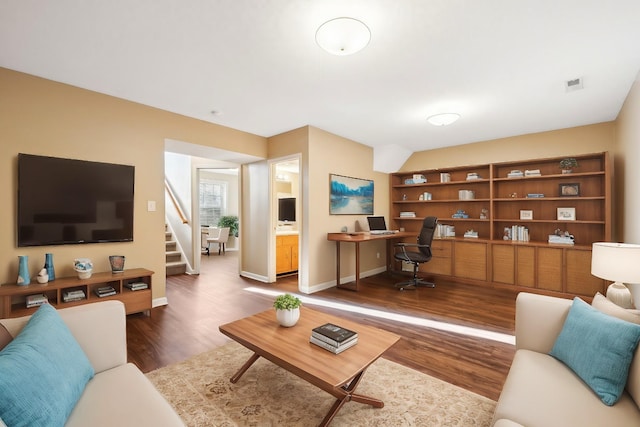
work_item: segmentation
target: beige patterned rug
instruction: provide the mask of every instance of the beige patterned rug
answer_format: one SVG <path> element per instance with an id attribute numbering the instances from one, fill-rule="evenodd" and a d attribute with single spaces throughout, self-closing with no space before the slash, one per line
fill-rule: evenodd
<path id="1" fill-rule="evenodd" d="M 228 380 L 251 355 L 250 351 L 236 343 L 232 342 L 223 346 L 185 361 L 150 372 L 146 375 L 174 407 L 187 425 L 192 427 L 215 426 L 314 426 L 320 423 L 335 400 L 332 396 L 261 358 L 234 385 Z M 331 423 L 331 427 L 346 426 L 489 426 L 495 405 L 494 401 L 382 358 L 367 370 L 358 388 L 358 393 L 378 398 L 385 402 L 384 408 L 375 408 L 355 402 L 346 403 Z"/>

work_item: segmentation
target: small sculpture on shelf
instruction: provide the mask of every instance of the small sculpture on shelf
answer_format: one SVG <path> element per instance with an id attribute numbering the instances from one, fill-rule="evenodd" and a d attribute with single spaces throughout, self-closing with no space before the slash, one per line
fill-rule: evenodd
<path id="1" fill-rule="evenodd" d="M 488 219 L 488 209 L 484 208 L 482 208 L 481 210 L 480 217 L 478 218 L 483 219 Z"/>
<path id="2" fill-rule="evenodd" d="M 36 278 L 38 283 L 43 284 L 48 283 L 49 279 L 49 274 L 46 268 L 42 268 L 39 272 Z"/>

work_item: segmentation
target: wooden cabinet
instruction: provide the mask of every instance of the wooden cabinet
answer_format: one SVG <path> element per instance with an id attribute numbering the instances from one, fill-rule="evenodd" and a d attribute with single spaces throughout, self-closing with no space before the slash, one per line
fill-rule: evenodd
<path id="1" fill-rule="evenodd" d="M 442 239 L 452 245 L 449 254 L 442 252 L 437 262 L 445 266 L 439 269 L 433 265 L 421 266 L 421 271 L 453 277 L 475 283 L 539 289 L 543 292 L 574 294 L 591 296 L 597 291 L 604 292 L 605 282 L 590 275 L 591 245 L 597 241 L 611 241 L 611 176 L 608 152 L 575 156 L 579 164 L 572 173 L 563 174 L 559 166 L 562 157 L 506 162 L 460 167 L 395 173 L 390 176 L 391 227 L 418 233 L 425 216 L 437 216 L 440 224 L 455 227 L 455 236 Z M 548 237 L 558 231 L 575 237 L 575 245 L 549 244 Z M 463 237 L 466 231 L 473 231 L 477 238 Z M 559 210 L 576 213 L 567 217 L 559 214 Z M 443 261 L 446 256 L 452 257 L 449 263 Z M 434 240 L 434 252 L 440 240 Z M 511 235 L 512 240 L 505 240 L 505 235 Z"/>
<path id="2" fill-rule="evenodd" d="M 432 259 L 428 262 L 420 265 L 419 269 L 424 272 L 434 274 L 444 275 L 448 276 L 452 275 L 453 269 L 453 259 L 452 255 L 453 251 L 452 247 L 453 245 L 453 240 L 448 240 L 443 239 L 439 240 L 434 240 L 432 244 Z"/>
<path id="3" fill-rule="evenodd" d="M 57 308 L 62 308 L 105 300 L 114 299 L 122 301 L 125 305 L 126 314 L 141 312 L 149 312 L 152 307 L 152 279 L 153 271 L 139 268 L 126 270 L 121 273 L 102 272 L 93 274 L 89 279 L 80 279 L 76 276 L 59 278 L 46 284 L 33 283 L 29 285 L 3 284 L 0 288 L 0 318 L 17 317 L 33 314 L 36 308 L 26 308 L 26 301 L 28 296 L 42 294 L 46 295 L 49 304 Z M 80 290 L 84 292 L 85 298 L 75 301 L 65 302 L 64 296 L 66 292 Z M 115 295 L 104 297 L 98 297 L 95 292 L 99 288 L 104 286 L 111 286 L 117 291 Z M 132 283 L 145 283 L 148 288 L 133 291 L 126 286 Z"/>
<path id="4" fill-rule="evenodd" d="M 276 274 L 282 274 L 298 271 L 298 235 L 276 235 Z"/>

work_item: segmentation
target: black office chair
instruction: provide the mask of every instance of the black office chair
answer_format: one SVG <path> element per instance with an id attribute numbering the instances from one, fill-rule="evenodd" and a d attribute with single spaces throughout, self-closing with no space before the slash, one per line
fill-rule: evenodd
<path id="1" fill-rule="evenodd" d="M 417 275 L 419 264 L 429 262 L 432 257 L 431 246 L 438 220 L 437 217 L 426 217 L 423 222 L 423 226 L 417 239 L 417 244 L 405 243 L 398 243 L 394 247 L 401 249 L 394 254 L 394 258 L 401 261 L 408 262 L 413 264 L 413 275 L 412 280 L 401 282 L 394 285 L 400 290 L 410 289 L 411 291 L 419 286 L 434 288 L 436 284 L 420 279 Z M 407 248 L 417 247 L 418 251 L 407 251 Z"/>

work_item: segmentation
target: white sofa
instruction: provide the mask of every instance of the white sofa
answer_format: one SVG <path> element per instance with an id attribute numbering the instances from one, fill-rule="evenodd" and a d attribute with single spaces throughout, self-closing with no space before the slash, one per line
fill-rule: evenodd
<path id="1" fill-rule="evenodd" d="M 136 366 L 127 362 L 126 329 L 126 318 L 124 306 L 120 301 L 111 300 L 57 310 L 60 316 L 86 355 L 94 369 L 95 375 L 87 384 L 79 400 L 70 415 L 65 425 L 69 427 L 159 426 L 184 426 L 183 422 L 170 405 Z M 16 337 L 28 321 L 29 317 L 0 320 L 12 336 Z M 0 420 L 0 426 L 6 425 Z"/>
<path id="2" fill-rule="evenodd" d="M 635 427 L 640 426 L 640 348 L 636 350 L 629 372 L 626 387 L 619 401 L 612 406 L 605 405 L 593 391 L 570 369 L 564 364 L 548 354 L 561 331 L 572 304 L 571 300 L 524 293 L 517 296 L 516 307 L 516 353 L 497 405 L 492 424 L 497 427 L 516 426 L 536 427 L 597 426 Z"/>

